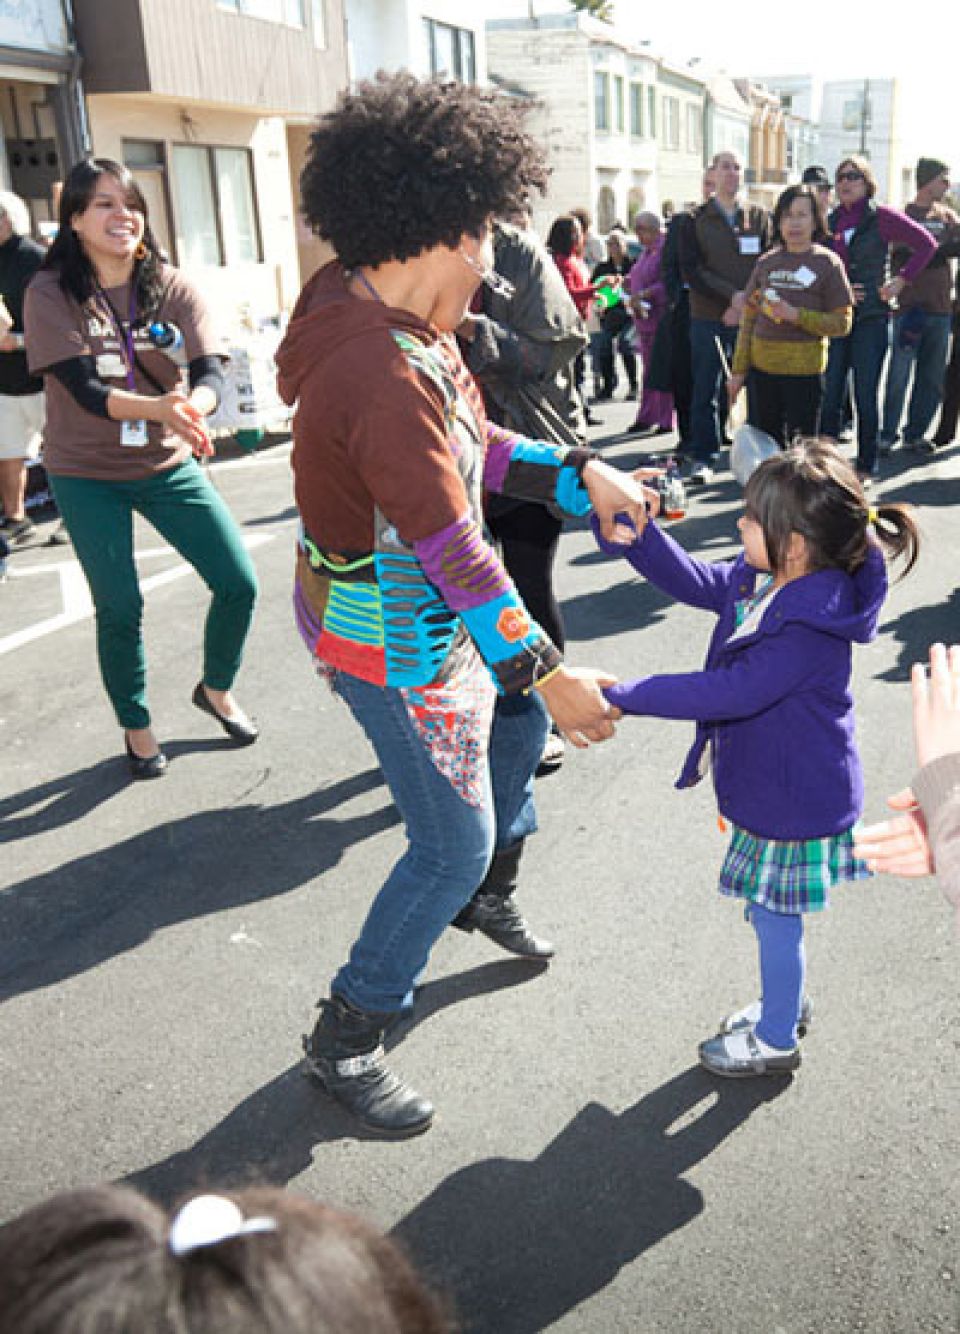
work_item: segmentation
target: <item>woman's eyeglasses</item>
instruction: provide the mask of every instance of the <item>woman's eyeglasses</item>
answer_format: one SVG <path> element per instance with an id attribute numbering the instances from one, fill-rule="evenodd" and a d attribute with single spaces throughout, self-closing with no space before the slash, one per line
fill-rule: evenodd
<path id="1" fill-rule="evenodd" d="M 482 283 L 495 295 L 507 300 L 511 299 L 515 294 L 515 286 L 493 269 L 486 267 L 460 246 L 459 254 L 473 271 L 480 277 Z"/>
<path id="2" fill-rule="evenodd" d="M 842 182 L 856 182 L 864 179 L 862 172 L 851 170 L 838 172 L 835 179 L 838 184 Z"/>

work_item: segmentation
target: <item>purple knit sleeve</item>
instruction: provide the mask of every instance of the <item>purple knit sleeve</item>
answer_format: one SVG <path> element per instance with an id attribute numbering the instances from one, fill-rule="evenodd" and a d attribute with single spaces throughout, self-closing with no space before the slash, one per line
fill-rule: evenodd
<path id="1" fill-rule="evenodd" d="M 926 267 L 936 253 L 936 242 L 926 229 L 903 212 L 880 205 L 877 209 L 877 217 L 880 234 L 888 244 L 905 246 L 913 252 L 899 274 L 907 283 L 913 281 Z"/>
<path id="2" fill-rule="evenodd" d="M 449 607 L 459 613 L 512 592 L 511 582 L 495 552 L 484 539 L 478 526 L 468 514 L 455 523 L 423 540 L 413 543 L 414 551 L 425 571 Z"/>

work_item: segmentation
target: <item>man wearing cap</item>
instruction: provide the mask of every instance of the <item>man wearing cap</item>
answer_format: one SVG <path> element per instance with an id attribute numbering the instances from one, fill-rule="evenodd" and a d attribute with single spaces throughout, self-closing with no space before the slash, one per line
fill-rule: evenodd
<path id="1" fill-rule="evenodd" d="M 941 202 L 950 185 L 948 165 L 936 159 L 920 157 L 916 167 L 917 193 L 904 211 L 927 230 L 937 243 L 937 251 L 927 267 L 900 294 L 898 311 L 894 323 L 880 438 L 880 452 L 889 453 L 899 439 L 901 415 L 912 369 L 913 383 L 904 431 L 905 447 L 930 455 L 937 446 L 924 437 L 941 403 L 950 337 L 952 281 L 950 258 L 960 254 L 960 217 Z M 910 252 L 897 248 L 892 255 L 893 272 L 899 271 Z"/>
<path id="2" fill-rule="evenodd" d="M 816 193 L 822 214 L 826 218 L 830 205 L 831 181 L 824 167 L 817 165 L 812 165 L 804 170 L 801 179 L 802 184 L 811 185 Z"/>

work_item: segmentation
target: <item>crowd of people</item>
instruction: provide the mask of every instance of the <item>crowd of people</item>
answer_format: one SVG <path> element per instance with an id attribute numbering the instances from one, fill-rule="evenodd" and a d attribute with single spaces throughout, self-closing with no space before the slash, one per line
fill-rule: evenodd
<path id="1" fill-rule="evenodd" d="M 705 175 L 703 205 L 663 222 L 646 210 L 633 221 L 639 253 L 618 228 L 587 264 L 591 220 L 572 212 L 555 220 L 544 247 L 526 224 L 530 195 L 547 184 L 545 154 L 524 128 L 522 108 L 494 91 L 398 75 L 358 85 L 314 129 L 301 184 L 304 218 L 337 254 L 304 286 L 277 357 L 280 394 L 294 409 L 292 468 L 299 520 L 294 601 L 296 624 L 314 666 L 368 740 L 404 826 L 404 851 L 380 886 L 303 1042 L 306 1066 L 328 1095 L 369 1132 L 400 1139 L 429 1129 L 434 1106 L 388 1064 L 383 1039 L 410 1010 L 434 944 L 451 925 L 540 964 L 555 950 L 520 914 L 515 895 L 537 825 L 534 780 L 551 750 L 608 742 L 626 714 L 693 720 L 697 733 L 677 786 L 692 787 L 711 769 L 720 815 L 731 827 L 719 890 L 744 902 L 758 942 L 760 996 L 727 1015 L 698 1048 L 702 1066 L 725 1079 L 781 1076 L 797 1070 L 812 1008 L 806 988 L 803 917 L 824 908 L 834 887 L 877 871 L 941 875 L 960 909 L 960 650 L 936 646 L 914 680 L 920 773 L 885 824 L 858 830 L 865 785 L 854 737 L 852 646 L 874 639 L 887 589 L 886 558 L 915 563 L 920 537 L 909 507 L 869 499 L 881 450 L 895 445 L 913 371 L 904 442 L 926 452 L 950 355 L 950 257 L 960 249 L 960 221 L 942 205 L 948 169 L 929 158 L 917 164 L 918 197 L 905 214 L 876 203 L 870 163 L 853 157 L 837 166 L 837 206 L 824 218 L 825 172 L 784 191 L 772 213 L 743 199 L 737 155 L 721 151 Z M 212 448 L 204 422 L 222 391 L 223 348 L 199 291 L 161 255 L 136 181 L 115 161 L 79 162 L 63 184 L 58 235 L 11 312 L 21 396 L 46 394 L 42 457 L 94 600 L 99 662 L 133 779 L 158 778 L 168 768 L 148 708 L 131 524 L 140 513 L 193 565 L 212 592 L 195 703 L 242 746 L 259 734 L 232 694 L 258 588 L 235 523 L 198 463 Z M 357 1222 L 279 1192 L 200 1196 L 169 1216 L 130 1192 L 101 1188 L 60 1197 L 0 1229 L 0 1327 L 38 1334 L 101 1330 L 327 1329 L 440 1330 L 454 1326 L 395 1249 Z M 624 558 L 656 587 L 714 617 L 703 670 L 627 680 L 566 663 L 554 564 L 564 517 L 589 515 L 601 550 Z M 669 434 L 677 417 L 690 482 L 710 483 L 718 466 L 727 407 L 746 394 L 749 421 L 775 444 L 746 484 L 737 558 L 706 562 L 689 553 L 657 524 L 656 469 L 617 471 L 587 444 L 589 358 L 598 403 L 613 396 L 620 364 L 637 405 L 635 432 Z M 853 463 L 838 448 L 849 381 L 859 434 Z M 185 371 L 164 352 L 170 327 L 183 338 Z M 881 424 L 878 395 L 893 330 Z"/>
<path id="2" fill-rule="evenodd" d="M 960 254 L 960 216 L 942 202 L 950 187 L 948 166 L 935 158 L 921 158 L 916 165 L 916 196 L 901 212 L 876 201 L 877 180 L 868 158 L 853 155 L 838 164 L 833 185 L 823 167 L 808 168 L 801 183 L 784 190 L 771 212 L 743 197 L 743 166 L 735 153 L 721 150 L 703 176 L 703 203 L 664 222 L 646 210 L 632 220 L 640 253 L 629 260 L 625 233 L 618 223 L 607 237 L 607 256 L 586 268 L 588 230 L 575 211 L 555 220 L 546 240 L 581 315 L 592 324 L 590 351 L 597 404 L 613 397 L 618 352 L 638 408 L 630 433 L 658 434 L 677 429 L 690 484 L 709 484 L 719 467 L 729 404 L 745 391 L 748 421 L 783 446 L 798 434 L 844 440 L 855 422 L 857 474 L 868 487 L 879 472 L 878 459 L 900 446 L 926 456 L 955 438 L 960 392 L 957 339 L 950 340 L 960 309 L 960 290 L 954 293 L 951 259 Z M 582 392 L 587 373 L 581 363 L 576 380 Z M 620 299 L 610 301 L 610 286 L 620 287 Z"/>

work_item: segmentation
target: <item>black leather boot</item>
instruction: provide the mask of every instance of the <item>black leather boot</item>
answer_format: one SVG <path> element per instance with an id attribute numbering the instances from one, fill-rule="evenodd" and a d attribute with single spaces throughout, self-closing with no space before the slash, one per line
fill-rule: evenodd
<path id="1" fill-rule="evenodd" d="M 532 933 L 514 903 L 513 894 L 516 888 L 524 841 L 520 841 L 510 847 L 495 851 L 490 867 L 484 880 L 471 899 L 454 919 L 452 925 L 467 932 L 478 930 L 504 949 L 519 956 L 534 959 L 548 959 L 554 955 L 555 949 L 552 943 L 537 937 Z"/>
<path id="2" fill-rule="evenodd" d="M 308 1068 L 332 1097 L 368 1128 L 388 1137 L 402 1138 L 421 1133 L 430 1127 L 434 1113 L 434 1107 L 386 1067 L 382 1040 L 386 1029 L 397 1015 L 362 1011 L 340 996 L 335 995 L 319 1002 L 320 1016 L 311 1034 L 302 1039 Z"/>

